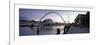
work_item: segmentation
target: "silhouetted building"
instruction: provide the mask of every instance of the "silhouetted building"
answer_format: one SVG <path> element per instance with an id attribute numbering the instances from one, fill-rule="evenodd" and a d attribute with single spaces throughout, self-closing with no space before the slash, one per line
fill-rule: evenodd
<path id="1" fill-rule="evenodd" d="M 91 13 L 87 12 L 86 14 L 80 14 L 76 17 L 75 22 L 75 24 L 79 25 L 88 26 L 89 28 L 89 22 L 90 24 L 89 20 L 90 22 L 89 15 Z"/>
<path id="2" fill-rule="evenodd" d="M 52 19 L 46 19 L 44 20 L 43 20 L 42 24 L 44 25 L 48 25 L 46 26 L 53 24 L 53 23 Z"/>
<path id="3" fill-rule="evenodd" d="M 79 15 L 75 18 L 74 22 L 75 20 L 75 23 L 72 23 L 70 28 L 66 33 L 65 31 L 65 35 L 67 32 L 67 34 L 78 33 L 89 33 L 90 31 L 89 29 L 90 25 L 89 27 L 90 21 L 89 17 L 90 19 L 90 12 L 85 13 L 87 14 L 77 14 Z"/>
<path id="4" fill-rule="evenodd" d="M 52 19 L 46 19 L 42 21 L 45 23 L 53 23 Z"/>

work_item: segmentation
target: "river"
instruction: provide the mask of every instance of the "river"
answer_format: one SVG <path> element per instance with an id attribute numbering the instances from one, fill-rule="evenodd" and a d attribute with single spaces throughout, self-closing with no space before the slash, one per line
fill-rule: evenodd
<path id="1" fill-rule="evenodd" d="M 61 33 L 63 33 L 63 30 L 64 26 L 42 26 L 40 30 L 39 31 L 39 35 L 55 35 L 57 32 L 57 28 L 59 28 Z M 19 35 L 22 36 L 35 35 L 37 35 L 37 28 L 39 27 L 20 27 L 19 30 Z"/>

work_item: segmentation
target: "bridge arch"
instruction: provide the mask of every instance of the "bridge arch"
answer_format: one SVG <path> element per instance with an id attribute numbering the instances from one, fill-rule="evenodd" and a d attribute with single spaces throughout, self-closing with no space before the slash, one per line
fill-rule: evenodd
<path id="1" fill-rule="evenodd" d="M 51 13 L 54 13 L 58 15 L 63 21 L 64 22 L 65 22 L 63 17 L 57 12 L 53 11 L 46 13 L 40 20 L 40 21 L 45 18 L 45 17 Z"/>

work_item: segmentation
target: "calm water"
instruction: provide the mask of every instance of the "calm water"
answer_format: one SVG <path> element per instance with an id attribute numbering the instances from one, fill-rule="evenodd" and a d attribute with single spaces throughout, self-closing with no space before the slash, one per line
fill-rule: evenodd
<path id="1" fill-rule="evenodd" d="M 40 31 L 39 29 L 39 35 L 50 35 L 58 33 L 57 32 L 57 28 L 60 28 L 60 32 L 63 33 L 63 30 L 64 26 L 43 26 L 42 26 Z M 20 27 L 19 34 L 20 36 L 33 35 L 37 35 L 37 27 Z"/>

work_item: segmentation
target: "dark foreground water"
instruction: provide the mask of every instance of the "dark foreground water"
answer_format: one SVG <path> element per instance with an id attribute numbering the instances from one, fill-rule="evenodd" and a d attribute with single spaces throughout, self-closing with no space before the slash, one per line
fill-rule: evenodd
<path id="1" fill-rule="evenodd" d="M 41 30 L 39 30 L 39 35 L 50 35 L 58 33 L 57 32 L 57 28 L 60 28 L 60 32 L 63 33 L 63 30 L 64 26 L 45 26 L 41 27 Z M 37 27 L 20 27 L 19 32 L 20 37 L 21 36 L 32 35 L 37 35 Z"/>
<path id="2" fill-rule="evenodd" d="M 37 30 L 39 28 L 35 27 L 20 27 L 19 31 L 19 35 L 22 36 L 35 35 L 53 35 L 57 34 L 57 28 L 61 29 L 60 30 L 60 34 L 63 34 L 64 30 L 64 28 L 63 30 L 64 26 L 42 26 L 40 30 L 39 31 L 38 33 Z M 77 34 L 84 33 L 89 33 L 90 32 L 88 27 L 75 26 L 71 26 L 69 30 L 66 34 L 72 34 L 79 33 Z"/>

